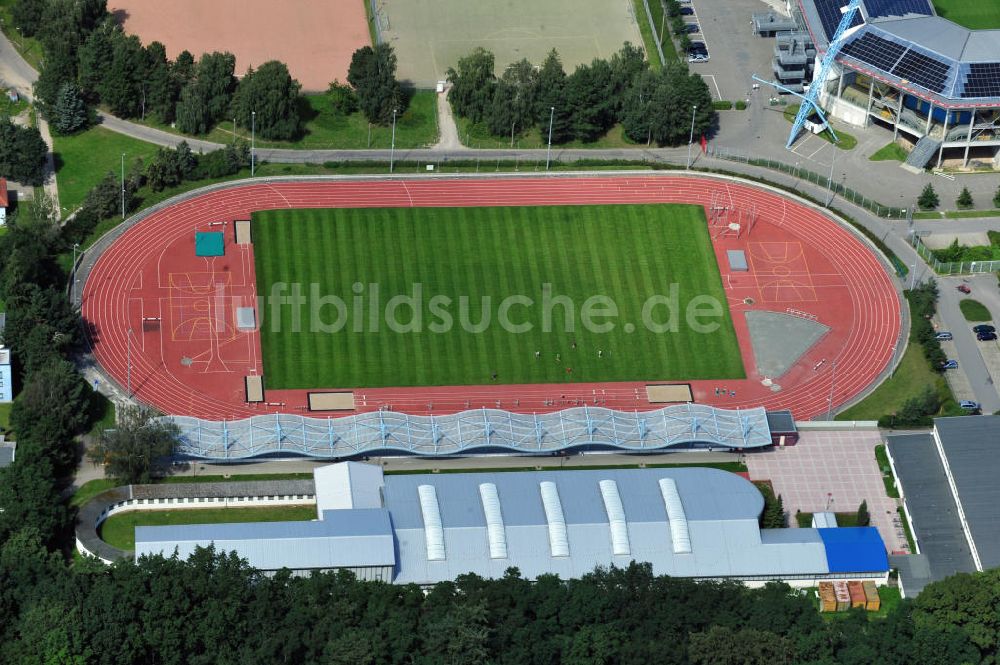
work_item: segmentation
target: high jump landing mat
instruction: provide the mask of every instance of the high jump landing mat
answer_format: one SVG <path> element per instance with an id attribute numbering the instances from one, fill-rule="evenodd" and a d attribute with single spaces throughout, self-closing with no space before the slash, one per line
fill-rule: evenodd
<path id="1" fill-rule="evenodd" d="M 224 255 L 224 234 L 221 232 L 196 232 L 195 237 L 195 254 L 199 257 L 215 257 Z"/>

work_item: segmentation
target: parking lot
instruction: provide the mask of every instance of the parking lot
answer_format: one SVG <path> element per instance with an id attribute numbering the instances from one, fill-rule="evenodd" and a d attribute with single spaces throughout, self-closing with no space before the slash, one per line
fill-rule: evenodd
<path id="1" fill-rule="evenodd" d="M 682 7 L 691 7 L 694 13 L 684 17 L 685 23 L 698 24 L 700 31 L 688 34 L 692 42 L 705 42 L 710 55 L 710 61 L 689 64 L 691 71 L 704 77 L 714 98 L 733 101 L 748 98 L 752 83 L 751 75 L 755 73 L 769 79 L 771 71 L 770 62 L 775 40 L 768 38 L 758 38 L 752 33 L 750 19 L 752 13 L 766 11 L 770 6 L 759 0 L 732 0 L 723 3 L 712 0 L 691 0 L 691 3 L 682 3 Z"/>

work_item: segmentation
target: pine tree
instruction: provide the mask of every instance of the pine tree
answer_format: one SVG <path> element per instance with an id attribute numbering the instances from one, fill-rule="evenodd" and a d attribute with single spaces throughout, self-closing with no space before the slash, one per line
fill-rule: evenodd
<path id="1" fill-rule="evenodd" d="M 78 88 L 73 83 L 64 83 L 60 89 L 52 115 L 52 127 L 56 134 L 69 135 L 81 130 L 87 126 L 89 118 L 87 107 L 83 100 Z"/>
<path id="2" fill-rule="evenodd" d="M 870 522 L 870 516 L 866 500 L 863 500 L 859 506 L 856 517 L 857 526 L 863 527 L 865 526 L 869 526 Z"/>
<path id="3" fill-rule="evenodd" d="M 958 208 L 965 209 L 971 208 L 974 203 L 972 196 L 967 187 L 963 187 L 962 191 L 955 201 Z"/>
<path id="4" fill-rule="evenodd" d="M 935 208 L 939 205 L 939 198 L 934 189 L 932 184 L 928 183 L 922 191 L 917 201 L 920 208 L 927 210 L 931 210 Z"/>

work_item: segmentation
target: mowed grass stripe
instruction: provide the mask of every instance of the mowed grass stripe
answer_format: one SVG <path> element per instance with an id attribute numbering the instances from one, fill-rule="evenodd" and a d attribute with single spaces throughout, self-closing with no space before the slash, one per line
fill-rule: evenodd
<path id="1" fill-rule="evenodd" d="M 702 208 L 696 206 L 644 205 L 636 206 L 547 206 L 537 207 L 266 210 L 253 215 L 258 290 L 266 296 L 275 282 L 298 283 L 305 296 L 315 281 L 321 294 L 339 296 L 347 309 L 347 324 L 337 333 L 313 329 L 308 305 L 302 308 L 302 330 L 293 333 L 291 307 L 282 307 L 279 329 L 266 324 L 262 332 L 265 382 L 271 389 L 483 384 L 496 372 L 500 383 L 717 379 L 744 377 L 743 367 Z M 651 295 L 668 295 L 671 282 L 680 285 L 679 331 L 659 334 L 646 329 L 641 318 L 643 304 Z M 415 282 L 422 285 L 420 332 L 393 332 L 381 315 L 392 296 L 411 294 Z M 716 332 L 701 335 L 687 328 L 683 319 L 688 302 L 697 295 L 708 295 L 722 304 L 724 315 Z M 620 314 L 610 332 L 599 333 L 581 326 L 581 310 L 588 297 L 603 294 L 616 303 Z M 512 323 L 530 322 L 532 331 L 518 334 L 504 330 L 497 319 L 502 300 L 520 294 L 534 301 L 533 307 L 515 305 L 509 312 Z M 543 284 L 552 284 L 553 297 L 566 296 L 572 302 L 573 326 L 567 329 L 562 305 L 552 307 L 551 330 L 543 329 Z M 442 322 L 427 307 L 433 296 L 449 297 L 452 326 L 447 332 L 432 332 L 428 325 Z M 483 298 L 488 296 L 490 324 L 482 333 L 469 332 L 462 324 L 481 322 Z M 379 284 L 378 328 L 371 327 L 370 283 Z M 354 310 L 352 284 L 364 283 L 364 312 Z M 336 319 L 336 309 L 326 306 L 323 319 L 328 324 Z M 407 307 L 399 309 L 399 322 L 406 324 L 411 315 Z M 660 306 L 656 318 L 665 320 L 669 312 Z M 360 313 L 363 332 L 354 331 Z M 634 332 L 626 333 L 625 323 L 634 324 Z"/>

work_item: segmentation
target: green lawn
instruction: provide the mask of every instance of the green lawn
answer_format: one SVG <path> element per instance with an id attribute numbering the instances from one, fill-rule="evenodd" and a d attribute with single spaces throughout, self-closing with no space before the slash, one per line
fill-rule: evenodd
<path id="1" fill-rule="evenodd" d="M 886 145 L 871 155 L 869 159 L 872 161 L 886 161 L 890 160 L 901 161 L 905 161 L 908 154 L 898 143 L 893 142 Z"/>
<path id="2" fill-rule="evenodd" d="M 12 403 L 4 403 L 0 405 L 0 433 L 5 433 L 9 431 L 10 427 L 10 414 L 12 406 Z"/>
<path id="3" fill-rule="evenodd" d="M 301 115 L 304 122 L 305 134 L 295 141 L 268 141 L 256 135 L 255 144 L 258 148 L 314 149 L 341 149 L 390 148 L 392 141 L 392 126 L 372 126 L 369 137 L 369 123 L 360 112 L 346 116 L 333 110 L 326 94 L 310 94 L 299 97 Z M 396 149 L 404 149 L 426 147 L 436 143 L 438 135 L 436 101 L 436 92 L 427 90 L 416 90 L 405 112 L 398 116 L 396 126 Z M 230 118 L 221 122 L 206 135 L 200 138 L 222 144 L 234 141 L 233 122 Z M 143 124 L 175 134 L 183 135 L 175 129 L 148 118 Z M 235 135 L 251 143 L 251 127 L 238 126 Z"/>
<path id="4" fill-rule="evenodd" d="M 917 396 L 923 392 L 925 386 L 935 386 L 944 404 L 940 415 L 952 415 L 949 411 L 955 407 L 954 399 L 945 379 L 938 373 L 931 369 L 919 344 L 911 342 L 892 376 L 881 384 L 878 388 L 862 401 L 837 415 L 835 420 L 875 420 L 899 410 L 907 399 Z"/>
<path id="5" fill-rule="evenodd" d="M 130 551 L 135 547 L 135 526 L 155 526 L 222 523 L 294 521 L 304 521 L 316 519 L 316 508 L 312 505 L 296 506 L 251 507 L 243 508 L 204 508 L 161 511 L 131 511 L 115 514 L 102 523 L 99 535 L 107 543 L 120 549 Z"/>
<path id="6" fill-rule="evenodd" d="M 996 0 L 932 0 L 938 15 L 971 29 L 993 29 L 1000 28 L 1000 3 Z"/>
<path id="7" fill-rule="evenodd" d="M 126 170 L 138 156 L 147 161 L 158 151 L 158 146 L 122 135 L 100 127 L 95 127 L 76 135 L 70 136 L 53 136 L 60 204 L 67 215 L 81 205 L 87 194 L 109 171 L 120 174 L 121 154 L 125 154 Z"/>
<path id="8" fill-rule="evenodd" d="M 962 312 L 967 321 L 972 322 L 983 322 L 992 320 L 992 316 L 987 307 L 980 302 L 974 299 L 962 299 L 959 304 Z"/>
<path id="9" fill-rule="evenodd" d="M 701 206 L 625 205 L 468 208 L 321 209 L 264 211 L 253 214 L 256 270 L 260 297 L 269 298 L 275 283 L 298 284 L 308 301 L 313 286 L 328 305 L 313 315 L 309 313 L 322 303 L 315 298 L 301 309 L 297 332 L 292 306 L 283 306 L 278 317 L 265 305 L 261 328 L 265 382 L 270 389 L 485 384 L 494 379 L 502 384 L 523 383 L 676 379 L 741 378 L 745 373 Z M 677 284 L 678 331 L 658 334 L 643 323 L 642 310 L 649 297 L 670 294 L 671 284 Z M 684 311 L 698 294 L 714 300 L 722 313 L 718 332 L 700 335 L 684 323 Z M 582 326 L 584 303 L 593 296 L 606 296 L 618 309 L 618 317 L 590 319 L 613 329 L 600 331 Z M 413 294 L 419 287 L 419 320 L 408 306 L 400 307 L 392 318 L 417 330 L 390 329 L 384 316 L 393 297 Z M 669 306 L 655 306 L 650 318 L 665 323 Z M 502 307 L 505 322 L 532 329 L 507 332 L 499 323 Z M 534 302 L 501 303 L 514 295 Z M 343 300 L 343 310 L 328 302 L 335 296 Z M 365 302 L 354 298 L 357 283 Z M 551 296 L 543 297 L 544 284 L 550 284 Z"/>
<path id="10" fill-rule="evenodd" d="M 891 498 L 899 498 L 899 494 L 889 461 L 885 445 L 880 444 L 875 447 L 875 456 L 880 469 L 887 496 Z"/>

